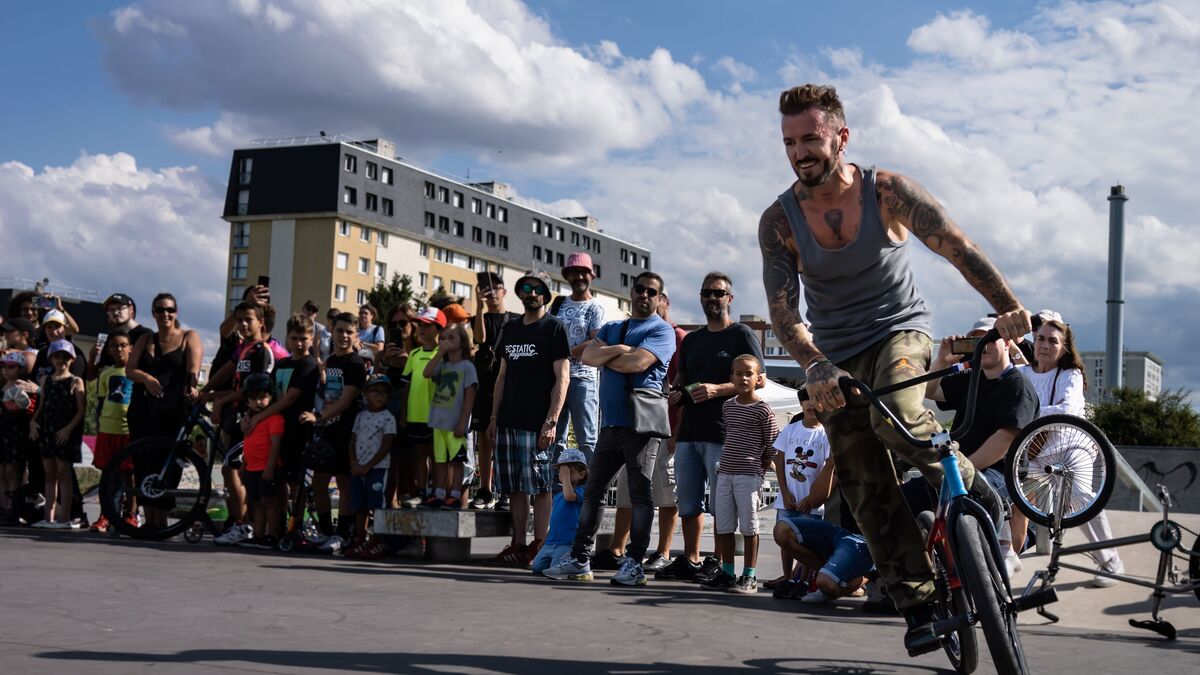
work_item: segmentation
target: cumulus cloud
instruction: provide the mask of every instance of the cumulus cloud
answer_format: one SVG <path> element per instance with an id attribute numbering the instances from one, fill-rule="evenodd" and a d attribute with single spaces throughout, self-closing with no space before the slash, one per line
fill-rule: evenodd
<path id="1" fill-rule="evenodd" d="M 514 0 L 426 0 L 402 3 L 279 0 L 197 4 L 150 0 L 135 7 L 120 8 L 96 27 L 106 67 L 122 89 L 138 100 L 182 110 L 218 108 L 223 114 L 214 124 L 173 134 L 178 144 L 206 153 L 228 150 L 229 143 L 261 130 L 280 135 L 328 129 L 363 135 L 383 134 L 410 148 L 505 148 L 509 158 L 561 163 L 598 159 L 611 150 L 643 148 L 667 132 L 688 107 L 706 96 L 704 79 L 661 48 L 644 58 L 626 57 L 612 41 L 588 49 L 568 47 L 553 35 L 545 21 Z"/>
<path id="2" fill-rule="evenodd" d="M 223 315 L 225 265 L 227 260 L 228 226 L 218 219 L 223 201 L 223 188 L 202 176 L 197 169 L 174 167 L 155 170 L 138 166 L 134 157 L 124 153 L 108 155 L 82 155 L 70 166 L 45 167 L 39 171 L 14 160 L 0 165 L 0 236 L 5 240 L 5 272 L 13 276 L 38 279 L 47 276 L 57 283 L 95 290 L 103 296 L 118 290 L 132 294 L 142 310 L 141 321 L 150 323 L 149 303 L 155 293 L 168 290 L 177 296 L 182 312 L 180 319 L 211 337 Z"/>

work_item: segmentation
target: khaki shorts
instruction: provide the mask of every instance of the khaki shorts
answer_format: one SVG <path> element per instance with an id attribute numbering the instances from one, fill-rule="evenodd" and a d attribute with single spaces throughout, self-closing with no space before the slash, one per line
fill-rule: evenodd
<path id="1" fill-rule="evenodd" d="M 740 529 L 743 536 L 753 536 L 758 534 L 759 526 L 758 512 L 759 504 L 759 492 L 762 482 L 762 477 L 758 475 L 727 474 L 718 472 L 714 502 L 715 530 L 716 534 L 732 534 Z"/>
<path id="2" fill-rule="evenodd" d="M 656 461 L 652 477 L 652 489 L 654 506 L 660 508 L 671 508 L 676 506 L 676 486 L 674 474 L 674 458 L 672 453 L 666 452 L 665 442 L 656 457 Z M 632 504 L 629 496 L 626 475 L 626 467 L 621 467 L 616 479 L 617 485 L 616 508 L 631 508 Z"/>

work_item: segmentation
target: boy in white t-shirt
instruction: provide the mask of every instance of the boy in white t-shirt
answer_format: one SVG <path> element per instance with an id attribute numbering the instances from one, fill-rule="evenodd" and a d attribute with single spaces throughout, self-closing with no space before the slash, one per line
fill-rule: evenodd
<path id="1" fill-rule="evenodd" d="M 783 429 L 775 441 L 774 447 L 778 452 L 773 459 L 779 491 L 775 504 L 778 519 L 803 516 L 823 518 L 824 506 L 832 490 L 833 462 L 829 461 L 830 448 L 824 427 L 820 423 L 810 405 L 803 401 L 804 412 L 793 417 L 790 424 Z M 763 585 L 772 589 L 791 579 L 805 579 L 806 571 L 799 569 L 790 555 L 781 549 L 782 576 Z"/>

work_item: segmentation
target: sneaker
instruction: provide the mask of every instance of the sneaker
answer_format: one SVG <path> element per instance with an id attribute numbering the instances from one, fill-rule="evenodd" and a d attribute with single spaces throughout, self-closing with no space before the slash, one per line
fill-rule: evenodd
<path id="1" fill-rule="evenodd" d="M 691 561 L 684 555 L 680 555 L 660 570 L 655 571 L 655 580 L 689 580 L 693 578 L 700 572 L 702 565 Z"/>
<path id="2" fill-rule="evenodd" d="M 502 512 L 510 512 L 510 500 L 508 495 L 500 495 L 494 505 L 494 510 Z"/>
<path id="3" fill-rule="evenodd" d="M 236 545 L 239 542 L 253 537 L 253 529 L 250 524 L 243 523 L 236 524 L 226 533 L 214 539 L 215 545 L 228 546 Z"/>
<path id="4" fill-rule="evenodd" d="M 141 522 L 140 517 L 136 514 L 127 514 L 123 519 L 123 521 L 132 527 L 137 528 L 141 527 Z"/>
<path id="5" fill-rule="evenodd" d="M 1095 588 L 1110 588 L 1120 584 L 1118 580 L 1108 577 L 1100 575 L 1095 575 L 1090 585 Z M 1100 570 L 1115 574 L 1120 574 L 1124 572 L 1123 563 L 1117 558 L 1100 565 Z"/>
<path id="6" fill-rule="evenodd" d="M 308 543 L 316 547 L 320 546 L 328 541 L 330 537 L 319 532 L 319 530 L 314 532 L 306 532 L 304 538 Z"/>
<path id="7" fill-rule="evenodd" d="M 108 519 L 103 515 L 101 515 L 93 522 L 89 528 L 89 532 L 106 532 L 110 525 Z"/>
<path id="8" fill-rule="evenodd" d="M 718 570 L 717 574 L 699 583 L 701 587 L 710 590 L 724 591 L 729 589 L 739 582 L 738 578 L 722 570 Z"/>
<path id="9" fill-rule="evenodd" d="M 338 553 L 343 549 L 346 543 L 344 539 L 338 535 L 335 534 L 331 536 L 317 548 L 318 551 L 326 553 Z"/>
<path id="10" fill-rule="evenodd" d="M 1005 548 L 1004 563 L 1008 576 L 1010 580 L 1019 572 L 1023 569 L 1023 565 L 1018 555 L 1010 548 Z"/>
<path id="11" fill-rule="evenodd" d="M 431 496 L 418 504 L 417 508 L 426 509 L 439 509 L 443 507 L 445 503 L 443 499 L 435 496 Z"/>
<path id="12" fill-rule="evenodd" d="M 517 546 L 510 543 L 498 554 L 489 561 L 491 564 L 514 567 L 520 567 L 525 565 L 525 546 Z"/>
<path id="13" fill-rule="evenodd" d="M 782 575 L 774 579 L 764 582 L 760 584 L 763 589 L 773 591 L 791 579 L 787 575 Z"/>
<path id="14" fill-rule="evenodd" d="M 544 541 L 536 539 L 525 548 L 525 556 L 524 560 L 526 568 L 531 568 L 532 562 L 544 544 Z"/>
<path id="15" fill-rule="evenodd" d="M 389 552 L 386 542 L 380 537 L 373 537 L 358 551 L 358 558 L 362 560 L 376 560 L 381 559 L 387 556 Z"/>
<path id="16" fill-rule="evenodd" d="M 62 529 L 79 530 L 85 530 L 89 528 L 89 524 L 87 518 L 83 518 L 79 519 L 74 519 L 66 523 L 67 527 Z"/>
<path id="17" fill-rule="evenodd" d="M 589 561 L 580 562 L 568 551 L 562 555 L 548 568 L 543 572 L 543 576 L 554 580 L 590 581 L 594 578 Z"/>
<path id="18" fill-rule="evenodd" d="M 475 498 L 470 502 L 469 509 L 482 510 L 491 509 L 496 503 L 495 497 L 490 491 L 481 489 L 476 494 Z"/>
<path id="19" fill-rule="evenodd" d="M 778 584 L 772 589 L 772 597 L 776 599 L 788 599 L 790 598 L 795 587 L 800 586 L 802 582 L 797 582 L 790 579 L 786 579 Z M 764 583 L 764 588 L 767 586 Z"/>
<path id="20" fill-rule="evenodd" d="M 632 558 L 624 557 L 618 571 L 610 580 L 611 585 L 632 586 L 642 586 L 646 585 L 646 581 L 643 566 L 640 562 Z"/>
<path id="21" fill-rule="evenodd" d="M 422 501 L 419 496 L 406 496 L 400 500 L 402 508 L 407 508 L 411 509 L 416 508 L 421 505 Z"/>
<path id="22" fill-rule="evenodd" d="M 442 503 L 441 508 L 449 510 L 461 510 L 465 507 L 462 506 L 462 497 L 452 497 L 448 496 Z"/>
<path id="23" fill-rule="evenodd" d="M 867 583 L 867 598 L 862 607 L 863 611 L 867 613 L 894 615 L 899 614 L 894 603 L 884 588 L 880 579 L 874 579 Z"/>
<path id="24" fill-rule="evenodd" d="M 351 538 L 348 544 L 344 546 L 340 552 L 340 555 L 346 558 L 350 558 L 355 559 L 360 557 L 366 542 L 365 538 L 356 535 Z"/>
<path id="25" fill-rule="evenodd" d="M 614 571 L 619 570 L 624 557 L 615 555 L 609 549 L 604 549 L 595 553 L 590 562 L 592 569 L 604 571 Z"/>
<path id="26" fill-rule="evenodd" d="M 672 562 L 671 560 L 659 552 L 655 551 L 643 562 L 643 569 L 647 572 L 657 572 L 669 566 Z"/>
<path id="27" fill-rule="evenodd" d="M 820 590 L 814 590 L 803 595 L 800 599 L 801 603 L 812 604 L 824 604 L 832 602 L 834 598 L 830 597 Z"/>
<path id="28" fill-rule="evenodd" d="M 45 520 L 35 522 L 30 527 L 41 529 L 54 529 L 55 523 Z"/>
<path id="29" fill-rule="evenodd" d="M 914 657 L 937 650 L 941 647 L 941 638 L 934 632 L 932 624 L 936 620 L 935 604 L 930 603 L 907 608 L 903 612 L 908 628 L 904 638 L 904 645 L 910 657 Z"/>
<path id="30" fill-rule="evenodd" d="M 758 585 L 756 577 L 742 574 L 733 585 L 726 589 L 726 592 L 737 594 L 754 594 L 758 592 Z"/>
<path id="31" fill-rule="evenodd" d="M 722 572 L 721 562 L 715 557 L 709 556 L 702 561 L 700 570 L 690 579 L 685 580 L 693 583 L 702 583 L 712 579 Z"/>
<path id="32" fill-rule="evenodd" d="M 277 547 L 278 543 L 274 538 L 269 535 L 265 535 L 261 537 L 253 537 L 237 542 L 237 546 L 243 548 L 248 548 L 262 550 L 273 550 Z"/>

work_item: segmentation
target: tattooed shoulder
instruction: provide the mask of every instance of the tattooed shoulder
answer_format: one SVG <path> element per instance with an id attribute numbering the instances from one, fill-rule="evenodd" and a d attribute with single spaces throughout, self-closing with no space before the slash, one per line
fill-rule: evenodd
<path id="1" fill-rule="evenodd" d="M 931 249 L 937 250 L 950 238 L 954 237 L 958 230 L 957 226 L 949 219 L 941 205 L 927 190 L 916 181 L 902 175 L 885 171 L 879 171 L 877 183 L 877 198 L 882 209 L 891 217 L 897 219 L 907 227 Z"/>

